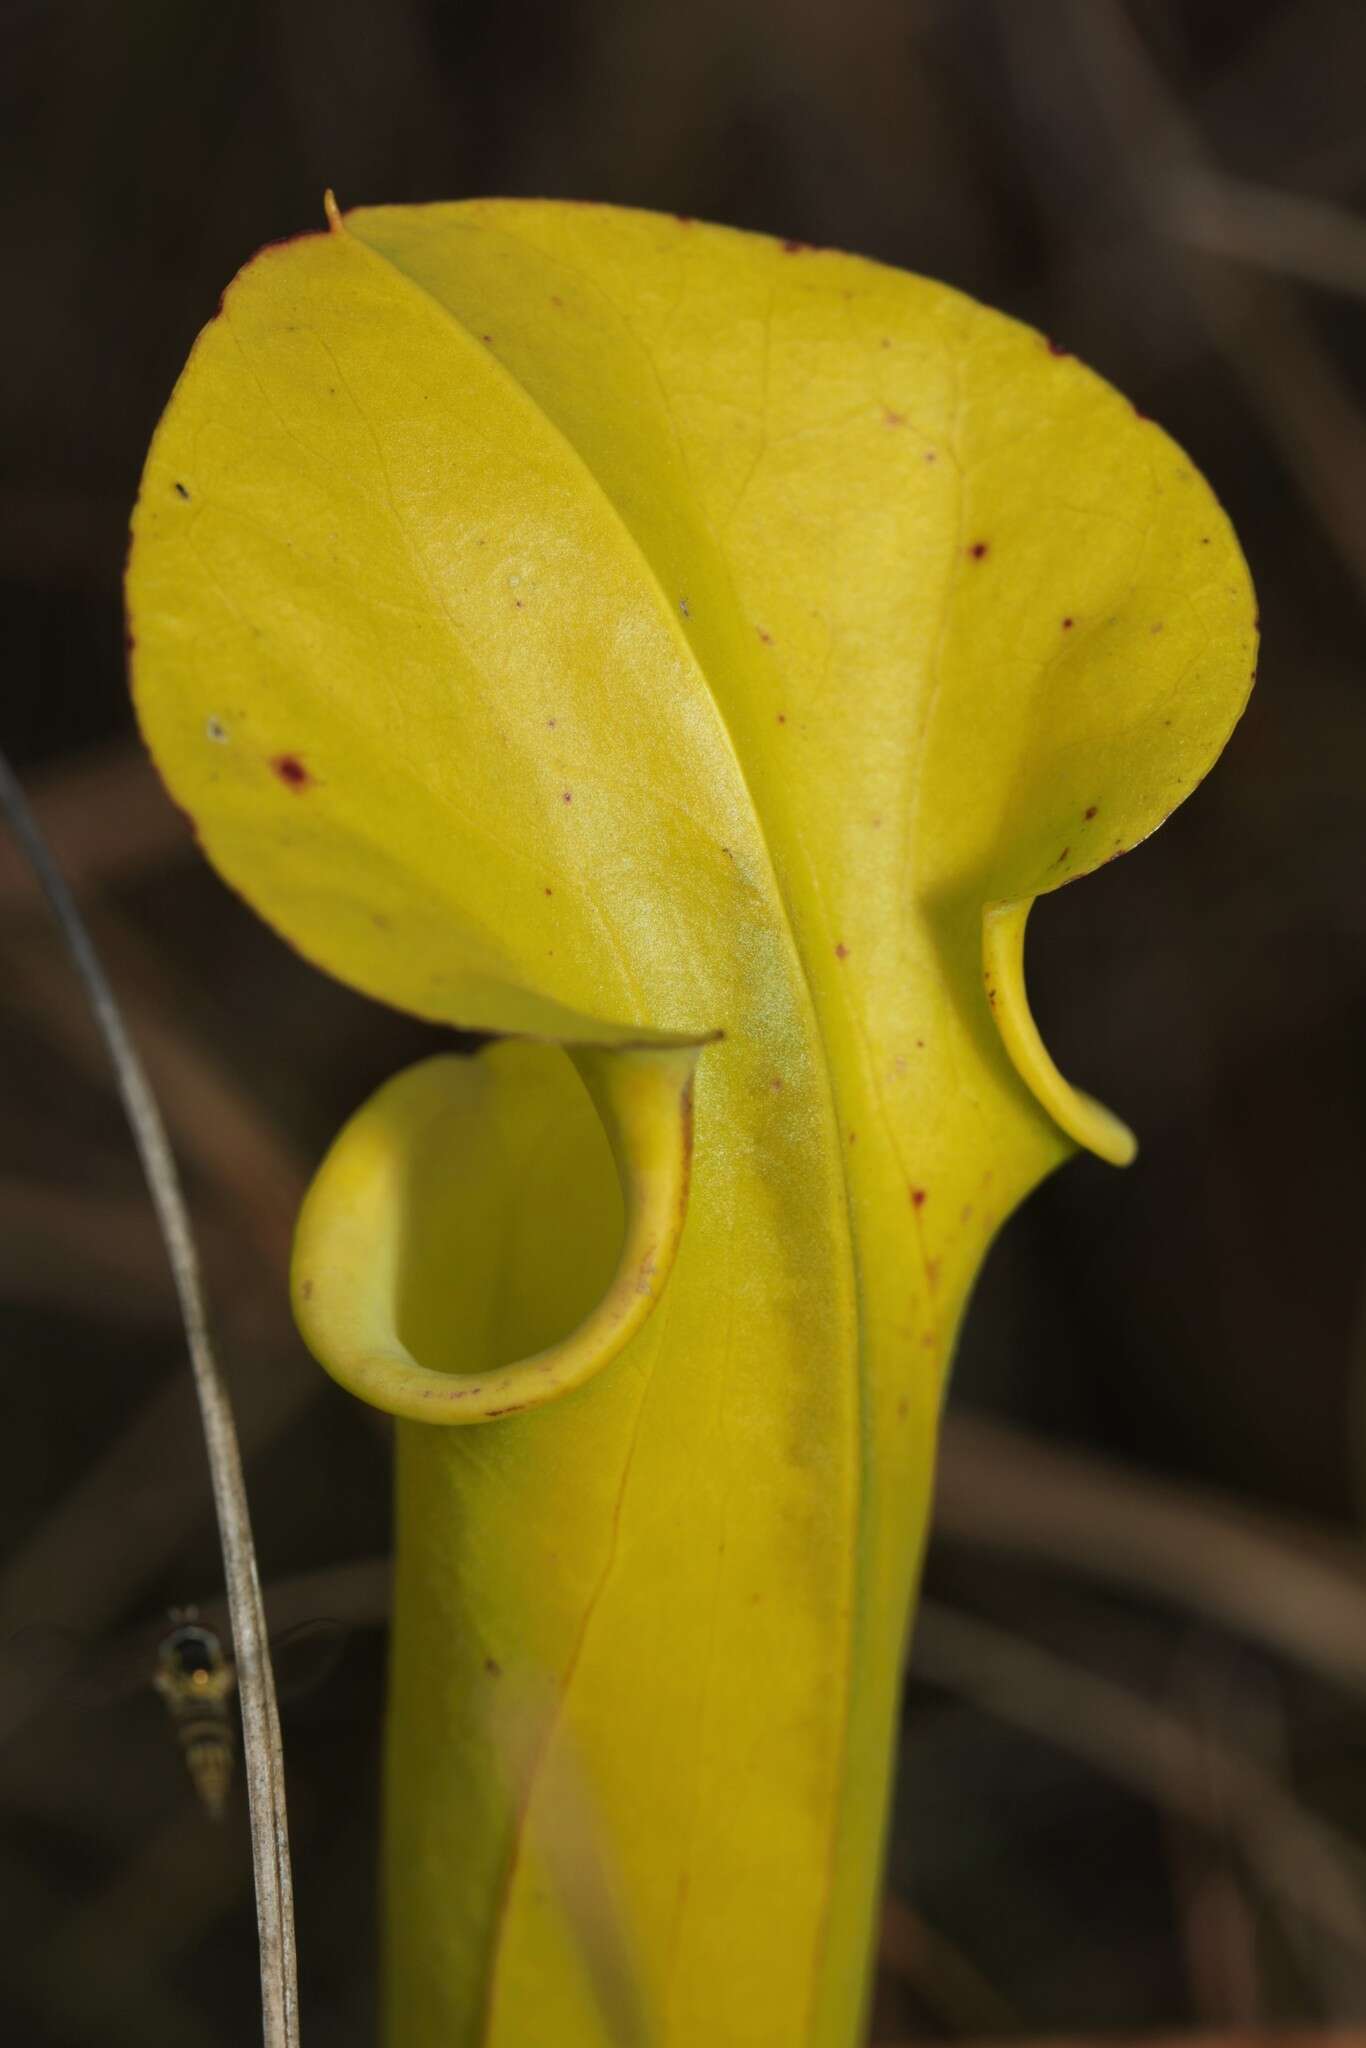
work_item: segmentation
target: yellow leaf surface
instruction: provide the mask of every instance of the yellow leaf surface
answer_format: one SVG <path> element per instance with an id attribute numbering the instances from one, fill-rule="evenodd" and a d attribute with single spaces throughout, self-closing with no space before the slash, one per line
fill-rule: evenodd
<path id="1" fill-rule="evenodd" d="M 474 202 L 358 211 L 252 261 L 199 341 L 151 449 L 135 522 L 129 593 L 138 712 L 159 765 L 219 869 L 307 956 L 361 989 L 424 1016 L 528 1040 L 392 1082 L 344 1131 L 308 1199 L 293 1275 L 300 1326 L 336 1377 L 403 1416 L 388 1833 L 390 2039 L 402 2048 L 647 2041 L 679 2048 L 849 2048 L 858 2037 L 904 1632 L 924 1528 L 942 1376 L 971 1281 L 1000 1220 L 1074 1142 L 1125 1160 L 1128 1131 L 1058 1075 L 1027 1012 L 1022 953 L 1030 903 L 1144 838 L 1206 772 L 1243 705 L 1254 664 L 1252 593 L 1227 520 L 1180 450 L 1103 382 L 1034 333 L 946 288 L 851 257 L 610 207 Z"/>

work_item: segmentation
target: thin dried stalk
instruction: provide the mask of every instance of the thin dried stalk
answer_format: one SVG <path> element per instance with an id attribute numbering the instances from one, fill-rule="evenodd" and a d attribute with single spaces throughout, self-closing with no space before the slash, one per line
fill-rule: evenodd
<path id="1" fill-rule="evenodd" d="M 1249 265 L 1358 299 L 1366 297 L 1366 223 L 1346 208 L 1324 199 L 1262 186 L 1217 172 L 1195 169 L 1177 174 L 1170 191 L 1169 231 L 1181 241 L 1208 254 Z"/>
<path id="2" fill-rule="evenodd" d="M 970 1958 L 903 1900 L 889 1893 L 883 1902 L 878 1949 L 879 1964 L 892 1975 L 904 1981 L 949 2029 L 951 2037 L 1002 2037 L 1020 2032 L 1020 2017 L 985 1979 Z"/>
<path id="3" fill-rule="evenodd" d="M 83 752 L 31 779 L 27 798 L 49 848 L 68 883 L 87 903 L 96 895 L 197 856 L 190 820 L 174 806 L 146 753 L 133 739 Z M 0 843 L 0 912 L 8 917 L 27 916 L 35 909 L 31 878 L 18 850 Z"/>
<path id="4" fill-rule="evenodd" d="M 1270 1896 L 1331 1936 L 1357 1965 L 1366 1957 L 1366 1901 L 1357 1878 L 1353 1847 L 1333 1826 L 1312 1813 L 1245 1754 L 1213 1745 L 1206 1732 L 1109 1679 L 1078 1667 L 1003 1628 L 937 1603 L 925 1602 L 917 1620 L 912 1668 L 916 1676 L 970 1700 L 999 1719 L 1067 1751 L 1199 1827 L 1209 1827 L 1212 1800 Z"/>
<path id="5" fill-rule="evenodd" d="M 1137 1590 L 1256 1642 L 1366 1699 L 1366 1576 L 1356 1552 L 1319 1527 L 1247 1510 L 1210 1492 L 1144 1475 L 1092 1455 L 1062 1450 L 1015 1429 L 967 1412 L 947 1416 L 942 1437 L 935 1519 L 936 1536 L 960 1544 L 1022 1554 L 1085 1577 Z"/>
<path id="6" fill-rule="evenodd" d="M 1306 319 L 1294 295 L 1270 280 L 1241 275 L 1225 263 L 1195 259 L 1186 273 L 1195 306 L 1213 343 L 1243 383 L 1268 435 L 1294 473 L 1328 540 L 1366 595 L 1366 550 L 1361 541 L 1361 500 L 1366 468 L 1366 427 L 1354 392 Z M 1194 181 L 1220 177 L 1207 143 L 1154 63 L 1130 13 L 1118 0 L 1069 0 L 1065 11 L 1109 130 L 1117 140 L 1119 166 L 1156 235 L 1189 248 L 1175 209 Z"/>
<path id="7" fill-rule="evenodd" d="M 197 1254 L 175 1163 L 158 1106 L 74 899 L 50 854 L 9 762 L 0 753 L 0 804 L 43 889 L 74 961 L 108 1050 L 163 1235 L 180 1305 L 198 1398 L 219 1530 L 241 1705 L 245 1770 L 249 1799 L 260 1953 L 265 2048 L 298 2048 L 297 1974 L 281 1734 L 240 1454 L 231 1408 L 211 1344 Z"/>

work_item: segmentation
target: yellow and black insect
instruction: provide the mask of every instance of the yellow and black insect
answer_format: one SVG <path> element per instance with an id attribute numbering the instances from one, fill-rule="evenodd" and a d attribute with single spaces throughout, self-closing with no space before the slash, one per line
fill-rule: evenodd
<path id="1" fill-rule="evenodd" d="M 236 1742 L 230 1703 L 236 1686 L 236 1672 L 217 1634 L 198 1622 L 196 1609 L 171 1610 L 172 1627 L 159 1646 L 153 1683 L 165 1702 L 193 1783 L 207 1812 L 215 1820 L 222 1818 L 233 1773 Z"/>
<path id="2" fill-rule="evenodd" d="M 40 1712 L 106 1713 L 145 1693 L 149 1681 L 162 1698 L 197 1796 L 215 1820 L 225 1814 L 234 1779 L 237 1735 L 233 1696 L 237 1686 L 236 1670 L 224 1638 L 200 1619 L 196 1608 L 172 1608 L 153 1660 L 150 1629 L 145 1623 L 104 1644 L 60 1625 L 32 1624 L 0 1641 L 0 1745 Z M 316 1692 L 335 1669 L 352 1631 L 334 1619 L 318 1617 L 293 1624 L 270 1638 L 269 1651 L 281 1703 Z"/>

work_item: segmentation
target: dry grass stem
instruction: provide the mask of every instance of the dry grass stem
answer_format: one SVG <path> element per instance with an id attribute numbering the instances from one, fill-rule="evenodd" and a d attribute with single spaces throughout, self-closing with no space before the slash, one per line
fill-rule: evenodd
<path id="1" fill-rule="evenodd" d="M 1349 1546 L 1267 1515 L 1258 1516 L 1190 1487 L 1173 1485 L 1033 1440 L 1023 1432 L 976 1417 L 953 1413 L 946 1419 L 936 1502 L 936 1533 L 955 1542 L 1025 1555 L 1160 1599 L 1274 1651 L 1366 1698 L 1366 1572 Z"/>
<path id="2" fill-rule="evenodd" d="M 214 1356 L 192 1230 L 160 1110 L 74 899 L 52 858 L 9 762 L 0 755 L 0 802 L 54 912 L 107 1047 L 164 1237 L 186 1331 L 217 1513 L 240 1694 L 256 1885 L 265 2048 L 296 2048 L 299 2040 L 293 1907 L 281 1738 L 241 1457 L 228 1396 Z"/>
<path id="3" fill-rule="evenodd" d="M 963 1697 L 1004 1721 L 1091 1763 L 1096 1769 L 1200 1827 L 1216 1809 L 1269 1896 L 1278 1900 L 1291 1925 L 1299 1915 L 1314 1922 L 1352 1957 L 1359 1971 L 1366 1962 L 1366 1902 L 1356 1878 L 1353 1846 L 1325 1822 L 1310 1813 L 1250 1759 L 1210 1741 L 1208 1734 L 1114 1681 L 1091 1673 L 995 1625 L 927 1601 L 917 1624 L 913 1668 L 918 1677 Z"/>

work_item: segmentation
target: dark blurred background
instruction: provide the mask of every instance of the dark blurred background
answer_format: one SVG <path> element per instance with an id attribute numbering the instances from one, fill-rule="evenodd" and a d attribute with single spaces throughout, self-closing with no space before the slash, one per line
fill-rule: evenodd
<path id="1" fill-rule="evenodd" d="M 261 242 L 321 224 L 324 185 L 346 205 L 497 193 L 592 197 L 684 212 L 852 249 L 943 278 L 1036 324 L 1087 359 L 1183 441 L 1231 511 L 1260 590 L 1265 660 L 1252 706 L 1215 774 L 1149 846 L 1042 905 L 1030 930 L 1035 1001 L 1059 1064 L 1135 1124 L 1144 1150 L 1130 1173 L 1074 1162 L 1012 1221 L 980 1284 L 957 1369 L 924 1618 L 909 1693 L 873 2037 L 876 2041 L 1366 2023 L 1366 1442 L 1363 1262 L 1366 772 L 1365 6 L 1352 0 L 598 0 L 474 6 L 427 0 L 3 0 L 5 274 L 0 572 L 7 651 L 1 735 L 79 892 L 157 1083 L 187 1174 L 242 1430 L 271 1622 L 346 1624 L 285 1706 L 307 2038 L 347 2048 L 373 2039 L 375 1834 L 389 1478 L 384 1429 L 319 1375 L 291 1330 L 283 1283 L 292 1218 L 303 1182 L 347 1111 L 432 1036 L 316 977 L 216 882 L 138 752 L 126 697 L 119 580 L 143 450 L 188 349 L 230 276 Z M 258 2037 L 249 1856 L 241 1797 L 219 1830 L 198 1812 L 148 1680 L 168 1604 L 214 1601 L 222 1584 L 202 1452 L 163 1254 L 94 1033 L 32 888 L 6 845 L 0 863 L 0 2030 L 13 2042 L 211 2048 Z"/>

